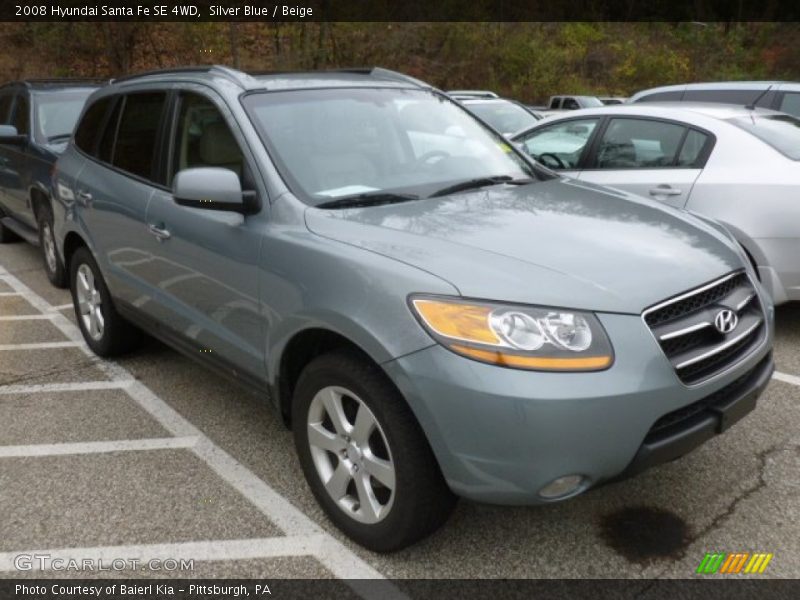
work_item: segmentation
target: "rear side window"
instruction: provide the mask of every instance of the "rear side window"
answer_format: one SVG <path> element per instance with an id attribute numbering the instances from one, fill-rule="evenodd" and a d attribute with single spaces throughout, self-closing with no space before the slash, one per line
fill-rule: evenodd
<path id="1" fill-rule="evenodd" d="M 112 159 L 115 141 L 118 128 L 119 118 L 123 103 L 122 98 L 115 98 L 113 102 L 114 104 L 112 111 L 107 120 L 98 143 L 96 157 L 100 160 L 104 162 L 110 163 Z"/>
<path id="2" fill-rule="evenodd" d="M 75 134 L 75 144 L 82 150 L 88 154 L 95 155 L 95 150 L 97 146 L 97 141 L 107 110 L 114 97 L 104 97 L 94 102 L 87 110 L 78 125 Z"/>
<path id="3" fill-rule="evenodd" d="M 117 133 L 112 162 L 113 165 L 129 173 L 151 180 L 155 162 L 156 148 L 159 126 L 166 99 L 166 94 L 162 92 L 133 93 L 126 97 Z"/>
<path id="4" fill-rule="evenodd" d="M 24 95 L 18 95 L 16 99 L 14 114 L 14 116 L 11 124 L 16 127 L 18 134 L 23 135 L 28 135 L 30 131 L 30 106 L 27 97 Z"/>
<path id="5" fill-rule="evenodd" d="M 687 135 L 680 152 L 676 166 L 681 167 L 693 167 L 698 166 L 705 146 L 708 141 L 709 136 L 696 130 L 690 130 Z"/>
<path id="6" fill-rule="evenodd" d="M 687 90 L 683 99 L 684 101 L 705 102 L 731 104 L 735 104 L 745 106 L 751 104 L 757 100 L 757 106 L 767 107 L 771 106 L 774 98 L 775 92 L 771 90 L 765 93 L 763 89 L 742 89 L 738 90 L 724 89 L 718 89 L 716 90 Z"/>

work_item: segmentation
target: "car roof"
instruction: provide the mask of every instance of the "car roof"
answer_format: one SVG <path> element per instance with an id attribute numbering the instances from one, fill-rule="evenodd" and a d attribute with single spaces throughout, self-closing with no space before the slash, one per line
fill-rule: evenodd
<path id="1" fill-rule="evenodd" d="M 742 106 L 710 103 L 674 102 L 646 102 L 648 103 L 611 105 L 601 107 L 572 110 L 565 113 L 558 113 L 548 117 L 522 132 L 518 132 L 514 137 L 522 135 L 535 128 L 543 127 L 556 122 L 594 116 L 636 116 L 667 119 L 681 121 L 698 126 L 708 126 L 714 121 L 725 121 L 739 117 L 779 115 L 784 113 L 759 107 L 752 109 L 748 109 Z"/>
<path id="2" fill-rule="evenodd" d="M 33 91 L 58 91 L 64 89 L 73 89 L 78 88 L 91 89 L 95 89 L 107 83 L 109 79 L 79 78 L 55 78 L 51 79 L 28 79 L 8 82 L 2 85 L 3 88 L 10 87 L 21 87 L 29 89 Z"/>
<path id="3" fill-rule="evenodd" d="M 430 85 L 407 75 L 378 67 L 371 68 L 300 72 L 262 72 L 248 73 L 220 65 L 205 65 L 207 66 L 186 67 L 145 72 L 112 80 L 112 84 L 130 85 L 153 82 L 196 81 L 207 83 L 212 82 L 228 85 L 233 85 L 243 90 L 280 90 L 349 87 L 373 87 L 404 88 L 413 87 L 431 89 Z"/>
<path id="4" fill-rule="evenodd" d="M 711 82 L 701 82 L 678 84 L 656 87 L 643 90 L 638 92 L 631 97 L 631 101 L 635 102 L 638 98 L 658 93 L 676 91 L 703 90 L 764 90 L 770 87 L 780 86 L 782 90 L 788 86 L 795 89 L 800 89 L 800 83 L 796 82 L 779 80 L 769 81 L 766 80 L 762 81 L 733 81 Z"/>

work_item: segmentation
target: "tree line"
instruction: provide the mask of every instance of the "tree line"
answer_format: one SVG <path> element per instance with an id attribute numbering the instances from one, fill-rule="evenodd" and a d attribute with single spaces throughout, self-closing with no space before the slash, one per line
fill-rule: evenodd
<path id="1" fill-rule="evenodd" d="M 489 89 L 526 102 L 541 102 L 556 93 L 627 95 L 644 88 L 688 81 L 760 79 L 800 80 L 800 54 L 796 50 L 800 23 L 614 23 L 592 22 L 544 23 L 478 23 L 474 22 L 396 23 L 325 22 L 295 23 L 211 22 L 203 23 L 69 22 L 65 23 L 0 23 L 0 39 L 5 50 L 0 58 L 0 80 L 34 77 L 115 77 L 143 70 L 197 64 L 225 64 L 248 71 L 301 70 L 378 66 L 402 71 L 444 89 L 463 88 Z"/>

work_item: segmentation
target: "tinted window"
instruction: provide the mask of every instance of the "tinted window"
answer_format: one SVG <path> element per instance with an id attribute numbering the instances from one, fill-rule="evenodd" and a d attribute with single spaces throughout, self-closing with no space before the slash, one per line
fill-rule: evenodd
<path id="1" fill-rule="evenodd" d="M 23 135 L 27 135 L 30 130 L 29 124 L 30 122 L 30 109 L 27 97 L 23 95 L 18 95 L 16 100 L 13 119 L 11 124 L 16 127 L 18 134 Z"/>
<path id="2" fill-rule="evenodd" d="M 552 99 L 551 100 L 550 107 L 548 108 L 555 109 L 559 109 L 560 107 L 560 103 L 561 99 L 557 97 Z"/>
<path id="3" fill-rule="evenodd" d="M 574 110 L 580 108 L 579 104 L 578 103 L 575 99 L 571 98 L 565 98 L 563 102 L 563 108 L 569 110 Z"/>
<path id="4" fill-rule="evenodd" d="M 686 127 L 679 125 L 649 120 L 625 118 L 627 119 L 612 119 L 602 137 L 597 152 L 596 167 L 608 169 L 655 168 L 672 166 Z"/>
<path id="5" fill-rule="evenodd" d="M 635 102 L 649 102 L 672 101 L 680 101 L 682 97 L 682 91 L 670 91 L 666 92 L 659 92 L 651 94 L 638 98 Z"/>
<path id="6" fill-rule="evenodd" d="M 99 142 L 97 146 L 97 151 L 96 155 L 99 160 L 110 163 L 112 160 L 114 145 L 118 129 L 120 114 L 125 101 L 120 97 L 116 97 L 111 100 L 113 107 L 104 125 Z"/>
<path id="7" fill-rule="evenodd" d="M 97 141 L 106 113 L 112 98 L 106 97 L 94 102 L 87 110 L 76 129 L 75 136 L 75 143 L 80 149 L 89 154 L 94 155 Z"/>
<path id="8" fill-rule="evenodd" d="M 800 93 L 786 93 L 781 100 L 781 103 L 779 109 L 783 112 L 800 117 Z"/>
<path id="9" fill-rule="evenodd" d="M 241 179 L 243 168 L 243 155 L 237 142 L 219 110 L 210 100 L 196 94 L 184 94 L 181 99 L 172 162 L 172 176 L 180 170 L 197 167 L 219 167 L 233 170 Z"/>
<path id="10" fill-rule="evenodd" d="M 687 90 L 683 99 L 684 101 L 707 102 L 715 103 L 734 104 L 745 106 L 751 104 L 757 100 L 756 106 L 771 107 L 775 95 L 775 91 L 769 91 L 765 93 L 765 89 L 757 89 L 733 90 L 728 89 L 706 90 Z"/>
<path id="11" fill-rule="evenodd" d="M 790 115 L 772 115 L 766 116 L 730 119 L 730 122 L 751 133 L 791 159 L 800 161 L 800 119 Z"/>
<path id="12" fill-rule="evenodd" d="M 73 91 L 36 95 L 34 104 L 35 108 L 35 138 L 42 143 L 58 140 L 65 140 L 71 135 L 85 103 L 92 90 Z"/>
<path id="13" fill-rule="evenodd" d="M 537 129 L 516 141 L 521 141 L 525 152 L 538 161 L 549 167 L 557 169 L 564 169 L 575 168 L 586 145 L 597 124 L 598 119 L 587 119 L 583 120 L 572 120 Z"/>
<path id="14" fill-rule="evenodd" d="M 0 96 L 0 124 L 10 124 L 10 112 L 13 101 L 13 96 L 10 94 L 7 94 Z"/>
<path id="15" fill-rule="evenodd" d="M 112 163 L 121 169 L 144 178 L 151 179 L 156 151 L 156 142 L 161 115 L 165 104 L 166 95 L 160 92 L 152 93 L 129 94 L 125 100 L 114 149 Z"/>
<path id="16" fill-rule="evenodd" d="M 677 166 L 684 167 L 690 167 L 699 166 L 698 162 L 708 139 L 708 135 L 695 130 L 690 130 L 687 135 L 678 157 Z"/>

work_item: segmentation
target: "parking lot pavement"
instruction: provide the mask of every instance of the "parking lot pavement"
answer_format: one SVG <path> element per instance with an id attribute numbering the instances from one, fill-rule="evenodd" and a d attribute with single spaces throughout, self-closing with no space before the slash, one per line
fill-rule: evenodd
<path id="1" fill-rule="evenodd" d="M 60 557 L 165 557 L 195 560 L 194 572 L 139 572 L 148 576 L 281 577 L 507 577 L 691 577 L 706 552 L 767 552 L 775 554 L 763 576 L 800 578 L 800 305 L 778 309 L 776 360 L 779 371 L 752 414 L 690 455 L 626 481 L 603 487 L 565 503 L 529 508 L 492 507 L 462 501 L 445 527 L 430 539 L 393 555 L 375 555 L 352 544 L 329 525 L 307 488 L 294 453 L 291 436 L 264 400 L 239 389 L 155 341 L 115 363 L 97 360 L 84 347 L 73 324 L 68 292 L 49 287 L 36 250 L 22 243 L 0 247 L 0 509 L 6 534 L 0 541 L 0 576 L 17 576 L 12 557 L 32 550 L 57 549 Z"/>

